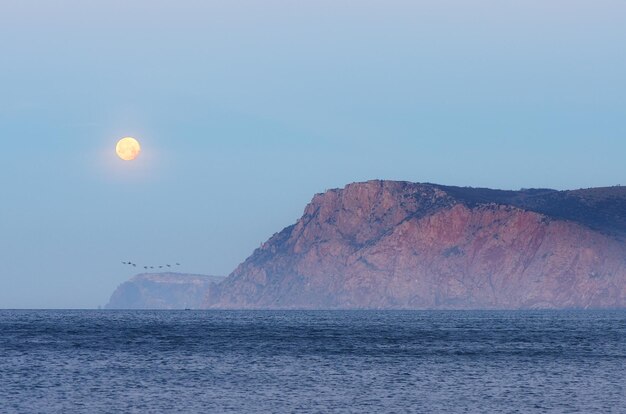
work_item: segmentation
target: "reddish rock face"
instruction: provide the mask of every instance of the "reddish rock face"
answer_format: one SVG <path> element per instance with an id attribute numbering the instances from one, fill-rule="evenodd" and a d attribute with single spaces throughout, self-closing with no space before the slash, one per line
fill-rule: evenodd
<path id="1" fill-rule="evenodd" d="M 283 230 L 261 246 L 216 289 L 212 289 L 205 302 L 206 307 L 231 308 L 369 308 L 460 309 L 593 308 L 626 307 L 626 245 L 621 239 L 626 214 L 624 189 L 597 189 L 587 192 L 560 192 L 552 190 L 530 190 L 518 192 L 497 192 L 497 197 L 483 189 L 467 189 L 401 182 L 371 181 L 316 195 L 296 224 Z M 613 214 L 616 225 L 611 227 Z M 541 212 L 559 212 L 550 215 Z"/>

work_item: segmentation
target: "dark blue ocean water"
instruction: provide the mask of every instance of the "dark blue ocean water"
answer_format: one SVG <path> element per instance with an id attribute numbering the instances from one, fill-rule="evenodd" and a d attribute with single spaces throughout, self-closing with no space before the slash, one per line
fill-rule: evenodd
<path id="1" fill-rule="evenodd" d="M 514 413 L 541 412 L 626 413 L 626 311 L 542 312 L 261 311 L 18 311 L 0 310 L 0 413 L 149 412 L 285 412 L 322 413 L 335 412 Z"/>

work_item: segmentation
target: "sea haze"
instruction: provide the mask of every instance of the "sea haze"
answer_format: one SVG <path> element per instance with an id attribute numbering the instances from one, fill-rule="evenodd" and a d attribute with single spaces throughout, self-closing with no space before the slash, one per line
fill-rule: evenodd
<path id="1" fill-rule="evenodd" d="M 2 413 L 37 412 L 467 412 L 626 412 L 626 311 L 204 311 L 91 311 L 1 310 L 0 317 L 0 409 Z"/>

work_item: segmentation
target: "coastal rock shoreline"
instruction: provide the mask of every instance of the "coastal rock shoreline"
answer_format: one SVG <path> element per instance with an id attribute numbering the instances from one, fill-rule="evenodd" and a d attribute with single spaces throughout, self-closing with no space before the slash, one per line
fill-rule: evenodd
<path id="1" fill-rule="evenodd" d="M 535 189 L 511 191 L 380 180 L 349 184 L 314 196 L 299 220 L 274 235 L 257 249 L 226 278 L 204 277 L 200 275 L 140 275 L 118 288 L 107 307 L 148 308 L 261 309 L 555 309 L 626 308 L 626 186 L 566 191 Z"/>

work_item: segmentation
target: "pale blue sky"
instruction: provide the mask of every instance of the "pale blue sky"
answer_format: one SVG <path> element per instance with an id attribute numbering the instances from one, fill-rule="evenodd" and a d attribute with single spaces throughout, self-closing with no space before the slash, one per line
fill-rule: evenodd
<path id="1" fill-rule="evenodd" d="M 183 271 L 226 275 L 270 235 L 295 221 L 314 193 L 356 181 L 379 178 L 505 188 L 535 187 L 572 188 L 626 184 L 626 2 L 622 1 L 225 1 L 76 1 L 3 0 L 0 10 L 0 251 L 0 307 L 93 307 L 104 304 L 115 287 L 133 274 L 120 260 L 160 263 L 181 261 Z M 122 163 L 113 153 L 116 140 L 128 134 L 139 138 L 145 151 L 135 163 Z"/>

